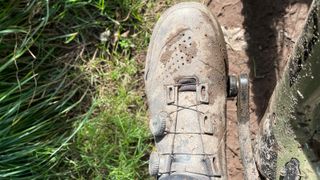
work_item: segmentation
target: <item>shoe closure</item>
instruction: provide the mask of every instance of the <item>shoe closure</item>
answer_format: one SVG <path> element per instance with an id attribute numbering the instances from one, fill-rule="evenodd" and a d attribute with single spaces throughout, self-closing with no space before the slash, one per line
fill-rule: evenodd
<path id="1" fill-rule="evenodd" d="M 146 62 L 145 73 L 145 78 L 146 92 L 149 108 L 150 122 L 150 126 L 154 127 L 165 128 L 157 132 L 163 132 L 163 134 L 157 134 L 155 138 L 157 150 L 160 155 L 159 176 L 164 175 L 171 174 L 175 172 L 180 173 L 208 174 L 209 171 L 215 174 L 221 175 L 221 179 L 227 179 L 226 167 L 225 144 L 226 126 L 225 115 L 227 68 L 227 54 L 222 32 L 217 21 L 205 6 L 201 4 L 188 2 L 175 5 L 166 11 L 159 19 L 154 29 L 149 46 Z M 180 79 L 186 77 L 196 79 L 196 88 L 195 92 L 179 92 L 177 83 Z M 209 170 L 202 164 L 209 164 L 213 169 Z M 189 107 L 187 109 L 178 106 Z M 206 159 L 201 158 L 205 155 Z"/>

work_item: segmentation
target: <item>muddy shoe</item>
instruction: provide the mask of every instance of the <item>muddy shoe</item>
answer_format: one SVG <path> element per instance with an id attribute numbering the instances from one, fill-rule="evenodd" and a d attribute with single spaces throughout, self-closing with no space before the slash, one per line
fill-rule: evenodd
<path id="1" fill-rule="evenodd" d="M 148 50 L 145 74 L 146 92 L 148 100 L 150 119 L 150 129 L 155 138 L 155 144 L 157 151 L 151 154 L 149 164 L 149 173 L 161 180 L 168 179 L 198 179 L 202 180 L 217 179 L 227 179 L 226 166 L 225 144 L 226 126 L 225 114 L 226 92 L 226 64 L 227 58 L 225 44 L 221 30 L 217 21 L 205 6 L 197 3 L 182 3 L 172 7 L 162 15 L 155 27 Z"/>

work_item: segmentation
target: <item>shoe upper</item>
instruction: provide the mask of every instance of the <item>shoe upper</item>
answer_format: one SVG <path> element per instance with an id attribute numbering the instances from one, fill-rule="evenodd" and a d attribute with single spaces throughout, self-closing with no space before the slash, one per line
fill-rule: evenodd
<path id="1" fill-rule="evenodd" d="M 150 156 L 150 174 L 162 177 L 177 173 L 190 173 L 196 175 L 202 175 L 208 179 L 215 177 L 226 179 L 225 140 L 226 125 L 225 118 L 226 85 L 227 75 L 227 56 L 225 44 L 219 24 L 206 7 L 198 3 L 181 3 L 170 8 L 161 16 L 154 29 L 149 46 L 146 62 L 145 75 L 146 94 L 148 100 L 150 119 L 150 128 L 155 138 L 157 153 Z"/>

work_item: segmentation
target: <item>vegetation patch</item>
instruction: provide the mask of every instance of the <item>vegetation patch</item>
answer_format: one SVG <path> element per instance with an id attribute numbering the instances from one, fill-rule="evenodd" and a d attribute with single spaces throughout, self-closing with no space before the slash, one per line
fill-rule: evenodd
<path id="1" fill-rule="evenodd" d="M 151 138 L 148 131 L 142 79 L 145 52 L 149 39 L 151 26 L 159 16 L 159 12 L 167 5 L 168 1 L 116 0 L 107 1 L 101 0 L 94 0 L 90 1 L 78 0 L 37 1 L 33 0 L 9 1 L 1 0 L 0 7 L 0 113 L 0 178 L 15 179 L 71 178 L 78 179 L 143 179 L 147 178 L 146 171 L 147 157 L 151 147 Z"/>

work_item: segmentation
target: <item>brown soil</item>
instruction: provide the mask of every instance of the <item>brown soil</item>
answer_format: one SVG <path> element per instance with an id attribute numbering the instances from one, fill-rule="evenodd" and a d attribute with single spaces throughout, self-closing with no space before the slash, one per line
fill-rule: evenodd
<path id="1" fill-rule="evenodd" d="M 229 74 L 235 74 L 246 73 L 250 74 L 251 85 L 250 104 L 250 121 L 253 138 L 257 131 L 259 123 L 267 106 L 270 97 L 285 65 L 296 41 L 302 29 L 311 1 L 312 0 L 283 0 L 279 1 L 271 0 L 211 0 L 206 3 L 218 19 L 223 29 L 227 44 L 229 60 Z M 227 154 L 229 179 L 239 180 L 243 178 L 242 166 L 240 162 L 238 136 L 236 121 L 236 100 L 227 102 L 227 119 L 228 123 L 227 142 Z"/>

